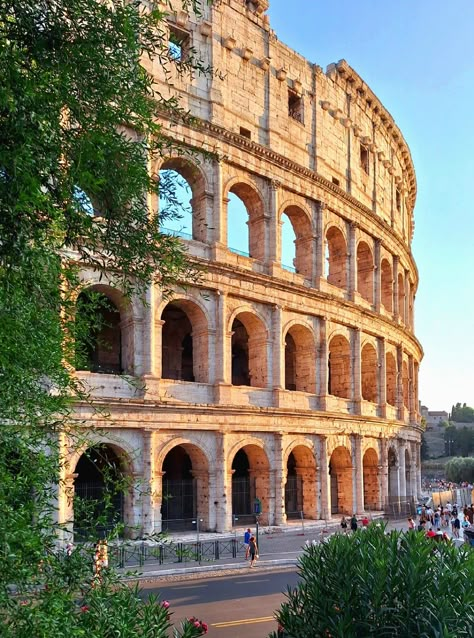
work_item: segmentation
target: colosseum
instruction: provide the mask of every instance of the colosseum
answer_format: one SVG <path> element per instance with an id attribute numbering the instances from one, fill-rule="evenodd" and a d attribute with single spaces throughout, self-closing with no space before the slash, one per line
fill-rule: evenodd
<path id="1" fill-rule="evenodd" d="M 76 373 L 90 388 L 99 411 L 79 405 L 76 415 L 94 426 L 94 440 L 105 445 L 107 458 L 133 485 L 117 498 L 116 511 L 131 536 L 191 527 L 198 518 L 202 530 L 226 531 L 254 520 L 257 511 L 263 524 L 281 526 L 294 517 L 329 520 L 332 516 L 382 510 L 420 494 L 420 420 L 418 410 L 418 370 L 423 351 L 414 334 L 414 300 L 419 278 L 411 250 L 416 183 L 410 150 L 389 112 L 346 60 L 330 64 L 325 71 L 280 42 L 268 23 L 268 0 L 217 0 L 199 16 L 179 10 L 168 15 L 169 41 L 179 59 L 193 46 L 219 74 L 184 78 L 177 75 L 165 83 L 160 67 L 152 68 L 164 94 L 175 92 L 196 119 L 184 125 L 162 120 L 170 135 L 192 147 L 215 151 L 216 159 L 181 156 L 163 158 L 151 171 L 180 175 L 190 192 L 190 222 L 168 232 L 180 233 L 192 260 L 204 270 L 200 281 L 164 299 L 156 286 L 149 289 L 147 303 L 125 301 L 121 292 L 92 272 L 83 272 L 84 288 L 99 291 L 108 298 L 107 325 L 90 354 L 90 367 Z M 101 482 L 93 449 L 69 453 L 59 505 L 61 521 L 74 523 L 71 493 L 100 496 Z M 149 202 L 156 211 L 160 201 Z"/>

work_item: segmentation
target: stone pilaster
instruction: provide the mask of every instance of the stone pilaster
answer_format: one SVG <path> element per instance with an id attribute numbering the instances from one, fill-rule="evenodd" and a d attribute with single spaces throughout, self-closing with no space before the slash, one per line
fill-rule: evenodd
<path id="1" fill-rule="evenodd" d="M 274 471 L 274 484 L 275 494 L 274 517 L 275 525 L 282 525 L 286 524 L 287 518 L 285 504 L 285 489 L 287 477 L 287 470 L 283 456 L 283 434 L 280 432 L 274 432 L 274 439 L 275 460 Z"/>
<path id="2" fill-rule="evenodd" d="M 377 391 L 379 411 L 379 415 L 382 417 L 386 417 L 387 400 L 386 385 L 386 355 L 385 340 L 382 336 L 377 339 L 377 355 L 378 363 L 377 386 Z"/>
<path id="3" fill-rule="evenodd" d="M 323 435 L 318 436 L 319 444 L 319 463 L 320 485 L 321 489 L 320 494 L 320 514 L 322 519 L 326 520 L 331 518 L 331 499 L 330 486 L 329 461 L 327 451 L 327 438 Z"/>
<path id="4" fill-rule="evenodd" d="M 232 478 L 233 470 L 229 467 L 228 454 L 228 435 L 224 432 L 216 432 L 216 456 L 214 464 L 215 482 L 215 498 L 213 502 L 215 509 L 216 531 L 221 532 L 232 530 Z"/>
<path id="5" fill-rule="evenodd" d="M 316 209 L 315 213 L 316 225 L 316 233 L 315 274 L 316 283 L 319 289 L 319 280 L 325 277 L 325 238 L 324 233 L 325 223 L 325 219 L 327 212 L 327 205 L 322 202 L 316 202 Z"/>
<path id="6" fill-rule="evenodd" d="M 361 388 L 361 330 L 358 328 L 352 328 L 352 359 L 351 372 L 352 380 L 351 378 L 352 393 L 353 409 L 355 414 L 361 414 L 361 403 L 362 399 Z"/>
<path id="7" fill-rule="evenodd" d="M 399 299 L 398 273 L 399 271 L 399 258 L 396 254 L 393 257 L 393 313 L 395 321 L 399 321 L 400 316 Z"/>
<path id="8" fill-rule="evenodd" d="M 403 371 L 403 350 L 401 345 L 397 345 L 397 363 L 396 398 L 397 396 L 396 404 L 398 415 L 398 420 L 403 420 L 404 416 L 404 409 L 403 386 L 403 381 L 402 377 Z"/>
<path id="9" fill-rule="evenodd" d="M 380 510 L 384 510 L 388 494 L 388 448 L 386 439 L 381 439 L 380 444 L 380 461 L 379 468 L 380 492 Z"/>
<path id="10" fill-rule="evenodd" d="M 409 384 L 409 395 L 408 399 L 409 407 L 410 419 L 410 423 L 415 423 L 417 419 L 416 417 L 417 413 L 416 405 L 415 400 L 415 386 L 414 379 L 415 375 L 414 366 L 414 359 L 412 355 L 409 355 L 408 360 Z"/>
<path id="11" fill-rule="evenodd" d="M 354 301 L 354 297 L 357 286 L 357 255 L 356 240 L 357 224 L 352 222 L 349 226 L 349 252 L 348 256 L 349 260 L 348 279 L 348 296 L 349 300 Z"/>
<path id="12" fill-rule="evenodd" d="M 380 312 L 381 304 L 381 242 L 378 238 L 374 242 L 374 308 L 376 312 Z"/>
<path id="13" fill-rule="evenodd" d="M 405 452 L 406 450 L 404 441 L 400 441 L 398 450 L 399 458 L 399 496 L 403 498 L 407 496 L 406 473 L 406 457 Z"/>
<path id="14" fill-rule="evenodd" d="M 318 408 L 322 411 L 326 410 L 328 393 L 328 353 L 327 330 L 327 321 L 325 317 L 320 317 L 319 322 L 319 342 L 317 348 L 318 359 L 317 364 L 318 369 L 317 382 Z"/>
<path id="15" fill-rule="evenodd" d="M 280 403 L 279 399 L 280 393 L 285 387 L 284 373 L 285 369 L 285 348 L 282 330 L 282 307 L 274 304 L 272 318 L 272 336 L 273 340 L 272 349 L 272 362 L 273 366 L 272 373 L 272 384 L 274 392 L 274 403 L 277 408 Z"/>
<path id="16" fill-rule="evenodd" d="M 362 436 L 354 433 L 351 437 L 352 451 L 351 450 L 352 463 L 352 475 L 353 497 L 353 511 L 357 513 L 362 513 L 364 510 L 364 493 L 363 470 L 362 447 Z"/>
<path id="17" fill-rule="evenodd" d="M 270 265 L 281 267 L 281 223 L 279 207 L 279 195 L 280 183 L 275 180 L 271 180 L 269 186 L 270 197 L 269 204 L 269 259 Z"/>

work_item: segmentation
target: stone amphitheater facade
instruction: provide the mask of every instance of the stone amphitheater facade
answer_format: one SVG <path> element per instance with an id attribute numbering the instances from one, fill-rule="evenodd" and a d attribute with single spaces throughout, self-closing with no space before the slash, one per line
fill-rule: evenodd
<path id="1" fill-rule="evenodd" d="M 420 493 L 420 420 L 418 412 L 418 370 L 423 351 L 414 333 L 414 301 L 419 277 L 411 251 L 416 182 L 410 151 L 393 118 L 358 74 L 343 59 L 324 70 L 282 44 L 269 26 L 268 0 L 217 0 L 198 17 L 179 9 L 169 15 L 170 39 L 178 45 L 178 57 L 194 46 L 221 75 L 164 80 L 160 67 L 152 68 L 164 94 L 177 94 L 196 119 L 186 125 L 162 120 L 170 135 L 194 148 L 216 151 L 217 160 L 170 156 L 151 168 L 155 176 L 163 169 L 175 170 L 186 179 L 192 191 L 192 237 L 185 239 L 191 258 L 204 269 L 200 282 L 163 300 L 157 287 L 149 289 L 147 307 L 138 301 L 126 304 L 121 293 L 91 272 L 83 272 L 84 287 L 102 291 L 116 308 L 119 353 L 95 353 L 138 381 L 132 385 L 105 365 L 93 372 L 76 372 L 89 386 L 97 404 L 110 412 L 110 419 L 79 405 L 77 415 L 96 427 L 92 436 L 108 445 L 134 483 L 124 496 L 121 513 L 128 528 L 142 535 L 199 521 L 200 529 L 224 531 L 250 520 L 257 500 L 262 524 L 283 525 L 291 515 L 314 520 L 378 509 Z M 227 244 L 229 194 L 238 196 L 248 212 L 248 255 L 235 253 Z M 73 521 L 70 491 L 80 489 L 82 449 L 67 454 L 62 495 L 59 500 L 61 521 Z M 281 225 L 285 214 L 296 235 L 294 268 L 282 267 Z"/>

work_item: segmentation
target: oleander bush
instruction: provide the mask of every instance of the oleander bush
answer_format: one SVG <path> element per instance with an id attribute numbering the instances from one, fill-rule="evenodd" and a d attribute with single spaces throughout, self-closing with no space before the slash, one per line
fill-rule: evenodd
<path id="1" fill-rule="evenodd" d="M 300 583 L 296 588 L 288 590 L 285 601 L 275 615 L 282 630 L 277 634 L 283 638 L 368 638 L 372 637 L 422 638 L 451 638 L 472 637 L 474 621 L 474 552 L 466 545 L 459 549 L 449 542 L 434 541 L 415 531 L 406 533 L 395 531 L 388 533 L 383 525 L 374 524 L 352 535 L 334 535 L 325 543 L 308 546 L 299 560 Z"/>

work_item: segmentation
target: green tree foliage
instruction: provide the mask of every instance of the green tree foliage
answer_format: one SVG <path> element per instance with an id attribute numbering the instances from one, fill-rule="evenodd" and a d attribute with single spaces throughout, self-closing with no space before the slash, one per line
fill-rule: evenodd
<path id="1" fill-rule="evenodd" d="M 127 295 L 141 297 L 152 280 L 166 290 L 197 275 L 179 239 L 159 232 L 160 221 L 178 210 L 173 184 L 160 183 L 160 196 L 171 204 L 157 217 L 150 213 L 149 198 L 156 193 L 157 176 L 149 173 L 148 166 L 159 156 L 196 154 L 164 135 L 158 116 L 165 111 L 176 122 L 189 118 L 175 98 L 161 98 L 150 69 L 154 68 L 164 75 L 209 72 L 192 49 L 179 61 L 170 53 L 163 3 L 116 0 L 37 0 L 0 0 L 0 527 L 0 619 L 3 636 L 167 636 L 167 616 L 158 602 L 145 607 L 111 575 L 100 587 L 91 588 L 92 561 L 87 552 L 77 551 L 74 578 L 65 575 L 64 556 L 56 550 L 57 529 L 52 508 L 61 460 L 58 442 L 65 435 L 82 445 L 85 437 L 69 418 L 77 401 L 88 399 L 71 372 L 78 357 L 87 352 L 87 331 L 96 324 L 92 313 L 100 300 L 91 301 L 92 315 L 75 321 L 75 305 L 80 286 L 78 271 L 83 266 L 91 267 L 121 287 Z M 182 630 L 188 638 L 203 634 L 203 628 L 195 620 Z M 183 0 L 184 7 L 199 12 L 200 0 Z"/>
<path id="2" fill-rule="evenodd" d="M 445 467 L 446 477 L 449 480 L 457 483 L 468 482 L 474 485 L 474 457 L 456 457 L 449 460 Z"/>
<path id="3" fill-rule="evenodd" d="M 462 423 L 474 423 L 474 408 L 469 407 L 466 403 L 462 404 L 458 403 L 452 406 L 451 417 L 451 421 Z"/>
<path id="4" fill-rule="evenodd" d="M 287 592 L 285 601 L 276 615 L 286 638 L 368 638 L 372 637 L 409 638 L 415 636 L 455 638 L 472 636 L 472 627 L 474 620 L 474 591 L 470 584 L 474 575 L 474 553 L 467 548 L 460 551 L 449 543 L 437 543 L 416 532 L 386 534 L 383 526 L 373 524 L 366 530 L 362 530 L 352 535 L 335 535 L 326 542 L 308 547 L 299 561 L 300 584 Z"/>
<path id="5" fill-rule="evenodd" d="M 465 426 L 461 428 L 451 425 L 446 428 L 444 433 L 445 451 L 448 456 L 458 455 L 463 456 L 468 456 L 474 449 L 474 428 Z"/>

